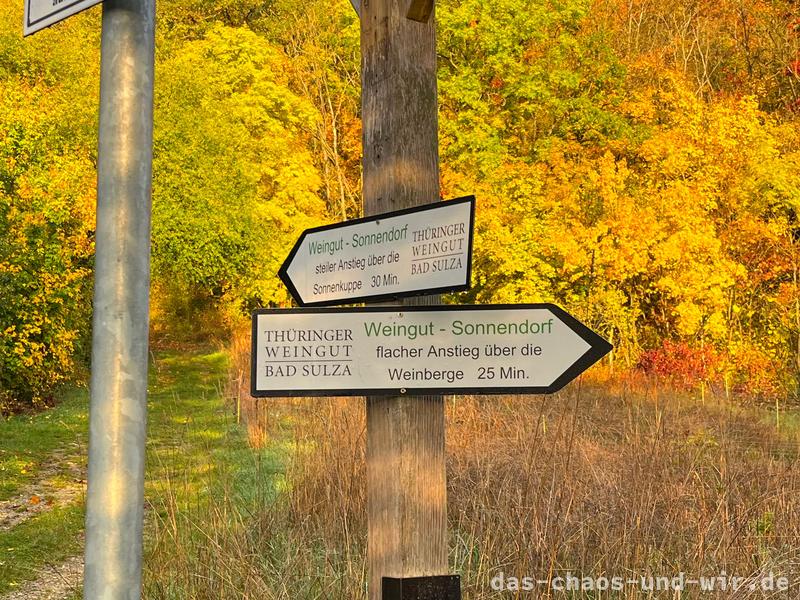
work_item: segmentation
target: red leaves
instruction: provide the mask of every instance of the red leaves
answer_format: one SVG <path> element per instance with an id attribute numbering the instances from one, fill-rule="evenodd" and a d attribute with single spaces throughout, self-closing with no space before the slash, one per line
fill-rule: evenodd
<path id="1" fill-rule="evenodd" d="M 641 356 L 637 367 L 646 373 L 669 381 L 680 388 L 691 389 L 703 382 L 711 380 L 718 372 L 723 363 L 723 358 L 710 344 L 699 347 L 691 347 L 686 341 L 676 342 L 665 340 L 660 347 L 644 352 Z"/>

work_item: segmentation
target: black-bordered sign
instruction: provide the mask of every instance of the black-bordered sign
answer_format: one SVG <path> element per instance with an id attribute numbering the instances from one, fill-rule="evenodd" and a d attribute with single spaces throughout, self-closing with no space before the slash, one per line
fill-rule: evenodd
<path id="1" fill-rule="evenodd" d="M 24 0 L 24 11 L 23 36 L 29 35 L 56 23 L 99 3 L 103 0 Z"/>
<path id="2" fill-rule="evenodd" d="M 279 271 L 280 277 L 300 306 L 325 306 L 394 299 L 403 297 L 466 290 L 470 285 L 475 197 L 460 198 L 310 229 L 303 232 Z"/>
<path id="3" fill-rule="evenodd" d="M 562 309 L 552 304 L 523 304 L 519 305 L 489 305 L 339 308 L 335 309 L 267 309 L 256 311 L 252 318 L 251 393 L 255 396 L 322 396 L 355 395 L 543 393 L 556 392 L 608 353 L 613 346 Z"/>

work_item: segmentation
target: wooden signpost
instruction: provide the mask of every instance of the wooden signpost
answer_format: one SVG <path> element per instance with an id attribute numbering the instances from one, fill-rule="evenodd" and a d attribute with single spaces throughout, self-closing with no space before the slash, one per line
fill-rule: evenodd
<path id="1" fill-rule="evenodd" d="M 367 481 L 369 600 L 383 600 L 383 578 L 391 578 L 402 593 L 404 580 L 425 576 L 430 598 L 451 600 L 453 585 L 448 566 L 446 473 L 445 468 L 445 417 L 443 397 L 438 395 L 367 396 L 367 438 L 366 461 Z M 365 216 L 409 208 L 440 198 L 438 146 L 438 117 L 435 26 L 432 18 L 426 24 L 407 19 L 408 2 L 403 0 L 369 0 L 361 4 L 363 176 L 363 199 Z M 407 299 L 405 305 L 439 305 L 438 295 Z"/>
<path id="2" fill-rule="evenodd" d="M 440 197 L 437 118 L 436 48 L 432 0 L 350 0 L 361 19 L 364 218 L 306 231 L 295 245 L 279 274 L 301 306 L 318 306 L 403 298 L 398 306 L 334 309 L 260 310 L 253 314 L 251 390 L 254 396 L 366 395 L 367 429 L 368 592 L 370 600 L 461 600 L 459 577 L 448 573 L 444 393 L 548 393 L 556 391 L 606 354 L 612 345 L 554 305 L 476 306 L 441 306 L 436 292 L 469 288 L 474 197 L 466 210 L 457 202 L 426 204 Z M 448 247 L 413 246 L 426 228 L 439 233 Z"/>

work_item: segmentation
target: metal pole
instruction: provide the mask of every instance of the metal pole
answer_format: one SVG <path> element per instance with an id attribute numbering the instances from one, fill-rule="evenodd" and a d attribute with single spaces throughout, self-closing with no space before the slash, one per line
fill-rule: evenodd
<path id="1" fill-rule="evenodd" d="M 142 543 L 147 395 L 148 330 L 153 107 L 155 0 L 106 0 L 103 6 L 95 269 L 88 478 L 84 588 L 84 600 L 139 600 L 141 593 Z"/>

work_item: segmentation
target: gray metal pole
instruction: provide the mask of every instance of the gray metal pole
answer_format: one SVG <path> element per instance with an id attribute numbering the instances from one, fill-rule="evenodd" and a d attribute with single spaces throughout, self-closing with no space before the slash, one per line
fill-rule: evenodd
<path id="1" fill-rule="evenodd" d="M 139 600 L 141 593 L 142 543 L 147 397 L 147 383 L 153 106 L 155 0 L 104 0 L 102 24 L 97 219 L 96 234 L 88 479 L 84 587 L 84 600 Z"/>

